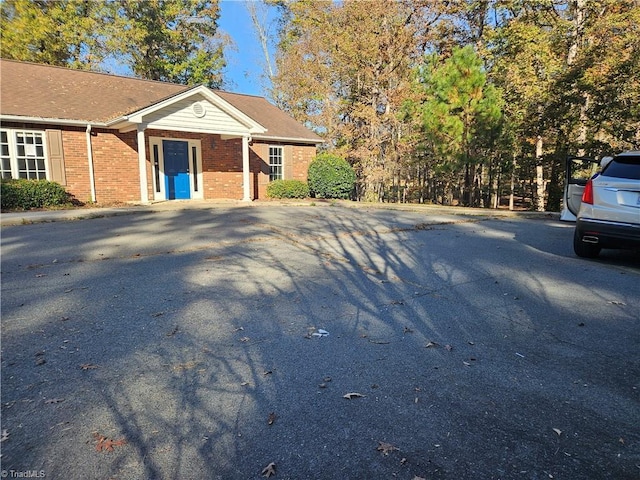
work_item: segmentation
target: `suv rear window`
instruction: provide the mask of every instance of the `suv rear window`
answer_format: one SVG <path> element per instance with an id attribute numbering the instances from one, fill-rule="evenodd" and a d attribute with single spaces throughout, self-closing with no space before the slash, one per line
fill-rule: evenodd
<path id="1" fill-rule="evenodd" d="M 602 172 L 603 176 L 629 179 L 640 180 L 640 156 L 636 155 L 628 155 L 624 156 L 619 156 L 614 158 L 605 168 Z"/>

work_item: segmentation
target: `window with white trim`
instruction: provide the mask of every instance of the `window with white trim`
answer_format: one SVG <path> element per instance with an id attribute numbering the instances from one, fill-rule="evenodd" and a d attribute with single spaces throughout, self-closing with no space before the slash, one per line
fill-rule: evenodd
<path id="1" fill-rule="evenodd" d="M 283 179 L 283 148 L 280 146 L 269 146 L 269 180 L 272 181 L 276 180 Z"/>
<path id="2" fill-rule="evenodd" d="M 40 131 L 2 129 L 0 132 L 0 172 L 3 179 L 15 178 L 32 179 L 47 179 L 47 165 L 44 140 L 44 132 Z"/>
<path id="3" fill-rule="evenodd" d="M 2 179 L 8 179 L 12 178 L 11 165 L 11 160 L 9 152 L 8 132 L 3 129 L 0 133 L 0 171 Z"/>

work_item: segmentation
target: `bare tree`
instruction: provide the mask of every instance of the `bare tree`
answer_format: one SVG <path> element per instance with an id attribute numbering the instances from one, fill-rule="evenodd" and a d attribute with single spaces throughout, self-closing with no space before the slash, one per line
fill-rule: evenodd
<path id="1" fill-rule="evenodd" d="M 262 2 L 252 0 L 248 0 L 244 3 L 251 18 L 254 29 L 260 43 L 264 56 L 266 76 L 270 84 L 273 82 L 274 72 L 269 50 L 269 24 L 268 17 L 269 7 Z"/>

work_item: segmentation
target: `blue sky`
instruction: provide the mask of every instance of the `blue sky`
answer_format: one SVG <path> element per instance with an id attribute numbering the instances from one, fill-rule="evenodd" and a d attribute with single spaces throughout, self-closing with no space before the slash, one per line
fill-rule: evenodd
<path id="1" fill-rule="evenodd" d="M 221 13 L 218 23 L 220 29 L 227 33 L 233 40 L 236 48 L 230 48 L 226 50 L 227 67 L 225 71 L 226 85 L 223 89 L 237 93 L 265 96 L 265 92 L 263 87 L 264 81 L 261 77 L 263 73 L 265 63 L 263 53 L 245 4 L 247 0 L 221 0 Z M 275 10 L 271 8 L 268 21 L 273 22 Z"/>

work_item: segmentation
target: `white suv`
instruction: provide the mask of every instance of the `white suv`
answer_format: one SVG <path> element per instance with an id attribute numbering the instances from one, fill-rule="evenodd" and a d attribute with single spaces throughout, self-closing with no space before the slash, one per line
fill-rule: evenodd
<path id="1" fill-rule="evenodd" d="M 604 162 L 602 172 L 587 180 L 582 196 L 577 218 L 574 236 L 574 250 L 577 256 L 592 258 L 597 257 L 603 248 L 640 249 L 640 151 L 628 151 L 620 154 Z"/>

